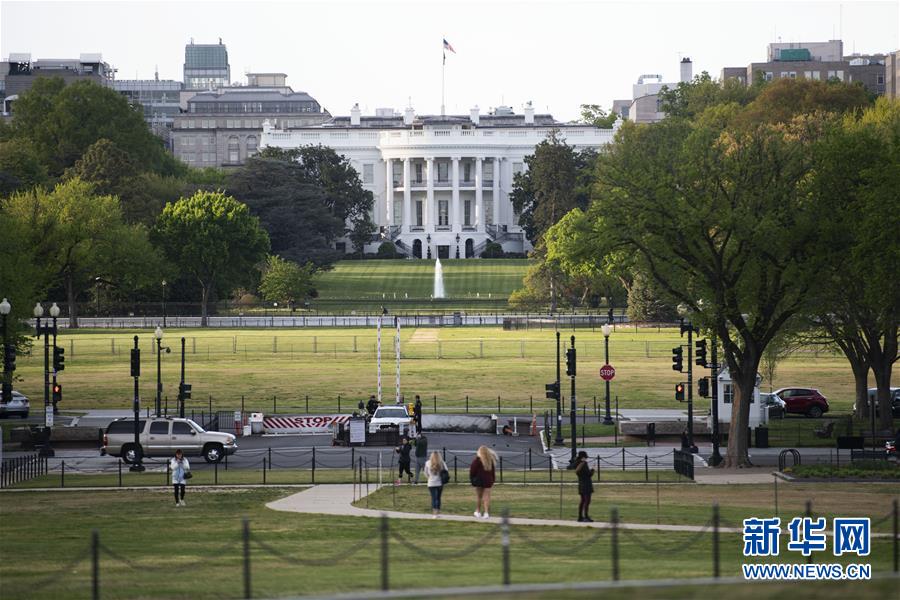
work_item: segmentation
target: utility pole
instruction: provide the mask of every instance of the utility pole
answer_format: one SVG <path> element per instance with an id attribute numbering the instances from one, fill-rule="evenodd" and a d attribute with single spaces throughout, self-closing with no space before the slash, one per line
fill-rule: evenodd
<path id="1" fill-rule="evenodd" d="M 717 362 L 717 339 L 714 331 L 711 336 L 711 380 L 712 389 L 711 393 L 713 426 L 712 439 L 713 450 L 709 460 L 710 466 L 717 466 L 722 463 L 723 458 L 720 453 L 718 402 L 718 374 L 719 366 Z"/>
<path id="2" fill-rule="evenodd" d="M 561 430 L 562 421 L 561 406 L 561 388 L 560 343 L 560 331 L 557 328 L 556 335 L 556 411 L 557 417 L 555 443 L 556 447 L 564 445 L 564 441 Z"/>

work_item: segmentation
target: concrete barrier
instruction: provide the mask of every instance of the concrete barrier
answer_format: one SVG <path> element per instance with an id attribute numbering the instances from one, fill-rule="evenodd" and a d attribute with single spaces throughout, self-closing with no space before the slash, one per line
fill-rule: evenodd
<path id="1" fill-rule="evenodd" d="M 422 426 L 425 431 L 454 432 L 481 433 L 494 433 L 495 427 L 494 422 L 489 415 L 465 415 L 443 414 L 424 414 L 422 418 Z"/>
<path id="2" fill-rule="evenodd" d="M 621 435 L 647 436 L 647 425 L 652 422 L 656 427 L 656 436 L 669 435 L 679 435 L 687 429 L 687 420 L 683 420 L 673 421 L 669 420 L 649 421 L 641 421 L 630 420 L 628 421 L 619 421 L 619 431 Z M 695 419 L 693 428 L 694 434 L 706 434 L 710 433 L 708 425 L 705 420 L 702 421 Z"/>

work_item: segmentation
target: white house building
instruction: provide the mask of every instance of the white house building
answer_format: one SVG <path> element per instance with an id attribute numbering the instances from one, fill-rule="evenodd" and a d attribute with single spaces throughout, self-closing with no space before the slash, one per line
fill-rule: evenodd
<path id="1" fill-rule="evenodd" d="M 417 116 L 412 108 L 407 108 L 402 115 L 390 109 L 376 109 L 376 116 L 362 116 L 357 104 L 348 117 L 336 117 L 321 125 L 281 128 L 278 122 L 264 122 L 260 145 L 288 149 L 309 145 L 327 146 L 349 159 L 361 177 L 364 187 L 372 192 L 375 200 L 372 218 L 380 230 L 379 237 L 365 248 L 371 253 L 385 240 L 393 241 L 401 254 L 417 258 L 461 258 L 478 257 L 489 241 L 500 243 L 506 252 L 524 252 L 532 248 L 523 233 L 509 198 L 514 176 L 525 169 L 524 160 L 553 129 L 558 130 L 559 137 L 578 149 L 600 147 L 612 141 L 616 129 L 603 130 L 584 124 L 559 123 L 549 115 L 536 115 L 529 102 L 520 116 L 507 107 L 499 107 L 486 116 L 475 107 L 468 116 Z M 342 241 L 339 246 L 350 252 L 349 242 Z"/>

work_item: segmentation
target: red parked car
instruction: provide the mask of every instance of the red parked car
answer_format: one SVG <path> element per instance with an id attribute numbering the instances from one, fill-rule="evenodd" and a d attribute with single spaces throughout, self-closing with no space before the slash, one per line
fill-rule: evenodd
<path id="1" fill-rule="evenodd" d="M 785 412 L 789 414 L 801 414 L 809 417 L 816 418 L 820 417 L 829 410 L 827 399 L 816 389 L 806 388 L 783 388 L 773 392 L 785 402 Z"/>

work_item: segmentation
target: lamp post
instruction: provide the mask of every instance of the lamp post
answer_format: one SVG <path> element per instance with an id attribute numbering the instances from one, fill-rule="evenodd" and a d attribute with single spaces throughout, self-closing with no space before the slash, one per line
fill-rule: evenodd
<path id="1" fill-rule="evenodd" d="M 560 333 L 558 329 L 556 332 L 556 414 L 557 414 L 555 427 L 556 427 L 555 445 L 560 446 L 564 445 L 564 441 L 561 430 L 562 428 L 561 381 L 560 350 Z"/>
<path id="2" fill-rule="evenodd" d="M 431 238 L 430 234 L 426 234 L 427 254 L 427 259 L 431 259 Z"/>
<path id="3" fill-rule="evenodd" d="M 100 292 L 101 276 L 97 276 L 95 279 L 95 287 L 96 309 L 96 316 L 99 317 L 100 315 Z"/>
<path id="4" fill-rule="evenodd" d="M 33 313 L 36 320 L 35 333 L 36 337 L 44 336 L 44 397 L 45 419 L 45 442 L 40 451 L 40 455 L 50 457 L 55 455 L 50 443 L 50 430 L 53 425 L 53 412 L 50 400 L 50 359 L 49 338 L 51 334 L 56 336 L 57 320 L 60 310 L 54 301 L 49 311 L 53 322 L 49 325 L 40 323 L 45 311 L 39 302 L 34 307 Z"/>
<path id="5" fill-rule="evenodd" d="M 162 301 L 163 321 L 162 326 L 164 329 L 167 325 L 166 320 L 167 316 L 166 307 L 166 290 L 167 282 L 164 278 L 161 283 L 162 287 Z"/>
<path id="6" fill-rule="evenodd" d="M 158 326 L 153 334 L 156 341 L 157 349 L 157 384 L 156 397 L 155 412 L 157 417 L 161 416 L 161 399 L 162 393 L 161 370 L 161 355 L 163 348 L 167 354 L 171 351 L 169 347 L 162 348 L 161 344 L 164 334 L 163 330 Z"/>
<path id="7" fill-rule="evenodd" d="M 12 398 L 12 374 L 14 367 L 14 362 L 9 361 L 10 355 L 10 346 L 8 340 L 7 318 L 11 311 L 11 305 L 5 297 L 0 304 L 0 317 L 2 317 L 3 350 L 4 364 L 4 368 L 2 386 L 2 399 L 3 403 L 8 405 Z"/>
<path id="8" fill-rule="evenodd" d="M 456 245 L 456 259 L 460 259 L 460 250 L 459 246 L 460 240 L 460 236 L 458 232 L 455 237 Z"/>
<path id="9" fill-rule="evenodd" d="M 688 341 L 687 346 L 688 350 L 687 379 L 687 402 L 688 406 L 687 425 L 687 446 L 686 450 L 692 453 L 697 453 L 699 448 L 694 444 L 693 433 L 693 382 L 692 378 L 693 372 L 693 333 L 697 330 L 689 319 L 685 323 L 685 318 L 690 316 L 690 310 L 684 305 L 679 305 L 678 311 L 681 316 L 680 333 L 682 337 L 686 332 L 688 336 Z"/>
<path id="10" fill-rule="evenodd" d="M 570 382 L 571 380 L 570 413 L 571 443 L 570 461 L 567 469 L 574 469 L 577 465 L 576 461 L 577 449 L 577 431 L 576 416 L 577 412 L 576 401 L 576 385 L 575 362 L 575 337 L 573 334 L 570 338 L 572 356 Z"/>
<path id="11" fill-rule="evenodd" d="M 611 416 L 610 403 L 610 380 L 605 380 L 605 414 L 603 422 L 603 425 L 612 425 L 613 421 Z M 605 364 L 609 365 L 609 338 L 611 331 L 611 327 L 608 323 L 603 325 L 601 329 L 604 336 L 605 356 Z"/>

